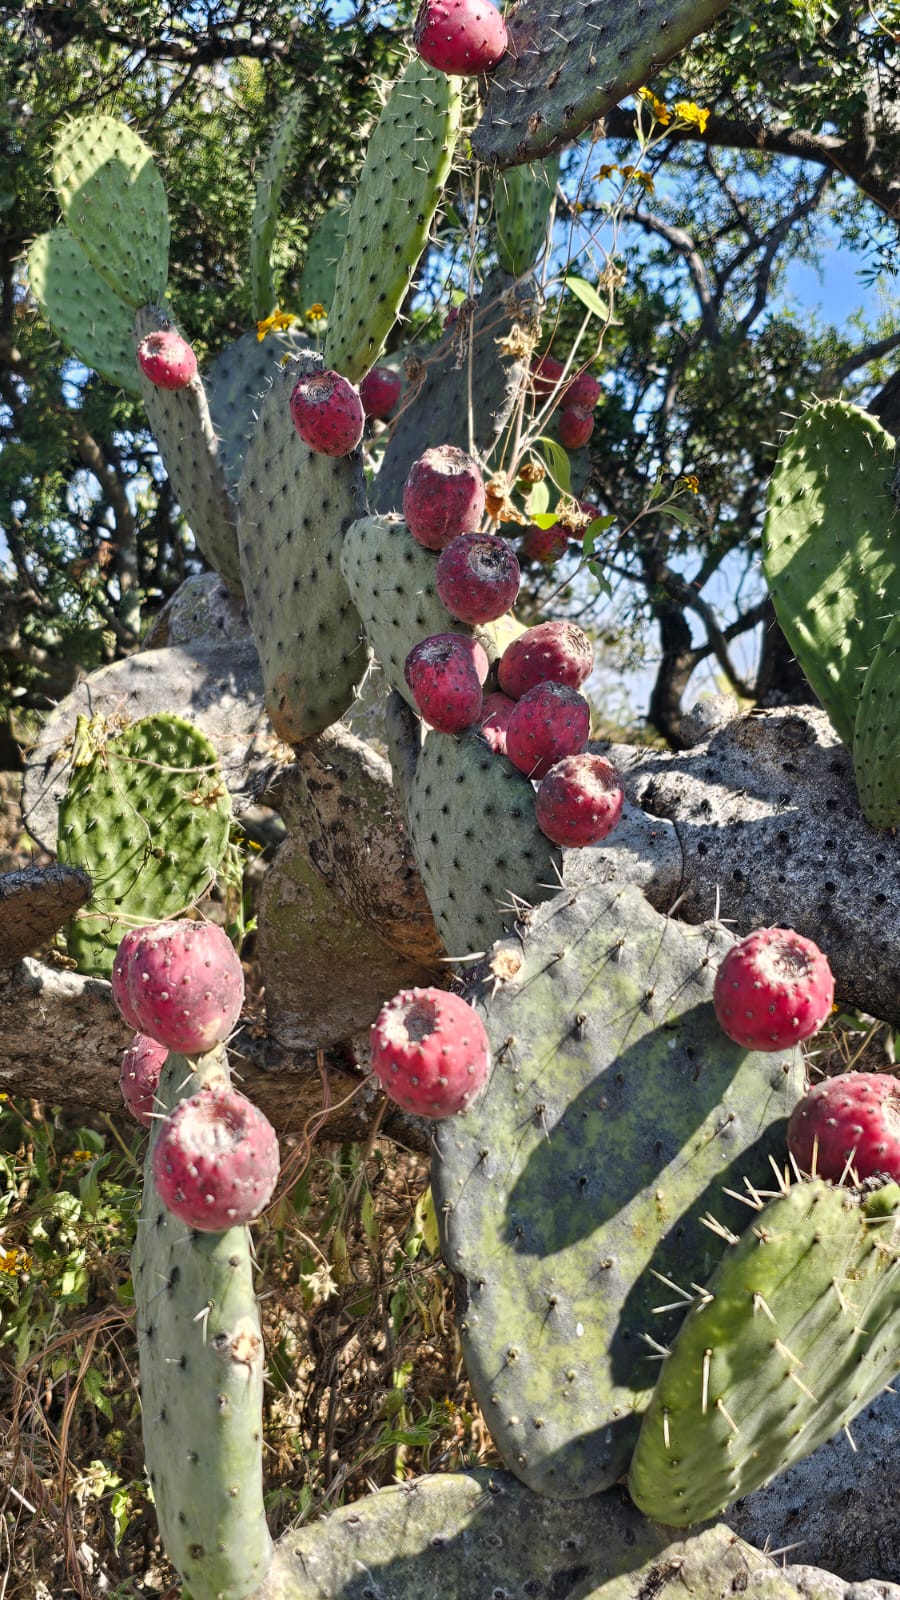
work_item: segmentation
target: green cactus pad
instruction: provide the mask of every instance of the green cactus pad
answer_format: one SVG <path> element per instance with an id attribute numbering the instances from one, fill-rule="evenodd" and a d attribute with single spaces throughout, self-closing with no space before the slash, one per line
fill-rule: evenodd
<path id="1" fill-rule="evenodd" d="M 214 747 L 191 723 L 170 714 L 148 716 L 119 731 L 79 720 L 72 778 L 59 807 L 58 857 L 61 863 L 87 871 L 94 885 L 90 904 L 68 927 L 68 951 L 82 973 L 108 976 L 119 940 L 134 922 L 163 920 L 194 904 L 217 877 L 229 839 L 231 800 L 221 779 Z"/>
<path id="2" fill-rule="evenodd" d="M 274 239 L 282 190 L 306 97 L 303 90 L 297 90 L 287 98 L 281 110 L 268 151 L 258 173 L 250 233 L 249 287 L 253 317 L 258 321 L 269 315 L 277 305 L 276 292 L 271 262 L 271 252 Z"/>
<path id="3" fill-rule="evenodd" d="M 870 415 L 843 401 L 828 401 L 811 405 L 784 440 L 770 483 L 763 537 L 763 566 L 778 621 L 841 740 L 851 746 L 863 679 L 882 640 L 887 621 L 900 610 L 900 509 L 891 494 L 895 440 Z"/>
<path id="4" fill-rule="evenodd" d="M 361 621 L 341 572 L 340 555 L 345 531 L 366 507 L 360 452 L 339 458 L 315 453 L 298 436 L 291 419 L 290 396 L 299 376 L 321 369 L 321 357 L 303 353 L 278 370 L 263 404 L 238 490 L 238 524 L 245 593 L 262 666 L 268 713 L 280 739 L 296 744 L 328 728 L 351 704 L 370 662 Z"/>
<path id="5" fill-rule="evenodd" d="M 860 801 L 868 821 L 876 828 L 896 827 L 900 822 L 900 611 L 890 623 L 863 681 L 857 712 L 853 743 L 853 758 Z"/>
<path id="6" fill-rule="evenodd" d="M 449 172 L 460 124 L 461 98 L 458 82 L 413 57 L 394 88 L 370 136 L 365 162 L 350 209 L 346 246 L 338 264 L 326 343 L 327 364 L 357 383 L 379 358 L 412 280 Z"/>
<path id="7" fill-rule="evenodd" d="M 29 285 L 43 315 L 66 349 L 107 381 L 136 396 L 141 392 L 135 361 L 131 310 L 112 292 L 67 228 L 59 227 L 37 237 L 29 248 L 27 258 Z"/>
<path id="8" fill-rule="evenodd" d="M 186 387 L 173 392 L 156 386 L 138 370 L 140 391 L 176 497 L 203 557 L 236 592 L 240 590 L 240 568 L 234 503 L 227 484 L 225 470 L 203 383 L 197 375 Z M 135 349 L 146 334 L 170 325 L 170 320 L 157 306 L 142 306 L 134 318 Z"/>
<path id="9" fill-rule="evenodd" d="M 292 330 L 268 331 L 261 341 L 254 330 L 249 331 L 223 349 L 211 364 L 204 378 L 210 416 L 218 442 L 218 459 L 228 487 L 232 492 L 237 488 L 248 446 L 256 426 L 259 407 L 279 368 L 290 355 L 310 346 L 302 332 Z"/>
<path id="10" fill-rule="evenodd" d="M 151 151 L 132 128 L 114 117 L 89 114 L 62 125 L 55 140 L 52 165 L 53 177 L 65 222 L 96 269 L 121 301 L 134 308 L 164 299 L 168 274 L 169 222 L 165 191 Z"/>
<path id="11" fill-rule="evenodd" d="M 408 796 L 409 832 L 435 922 L 450 957 L 459 958 L 487 950 L 531 906 L 553 895 L 561 882 L 562 852 L 537 828 L 533 785 L 505 757 L 490 750 L 484 740 L 474 731 L 455 737 L 431 731 L 425 738 Z"/>
<path id="12" fill-rule="evenodd" d="M 735 1239 L 685 1319 L 663 1368 L 645 1415 L 629 1478 L 631 1497 L 650 1516 L 674 1527 L 705 1520 L 815 1449 L 845 1425 L 884 1388 L 900 1368 L 900 1185 L 863 1195 L 815 1180 L 800 1182 L 759 1209 L 741 1238 Z"/>
<path id="13" fill-rule="evenodd" d="M 494 227 L 499 261 L 502 268 L 514 277 L 519 277 L 533 266 L 544 241 L 560 165 L 558 157 L 514 168 L 495 176 L 493 185 L 494 201 Z"/>
<path id="14" fill-rule="evenodd" d="M 348 205 L 338 204 L 324 213 L 309 239 L 301 283 L 301 311 L 304 315 L 315 305 L 321 305 L 328 313 L 334 300 L 337 269 L 344 247 L 349 223 L 350 212 Z"/>
<path id="15" fill-rule="evenodd" d="M 548 7 L 546 0 L 521 0 L 506 17 L 510 47 L 488 79 L 483 115 L 472 136 L 472 150 L 479 161 L 503 167 L 513 166 L 564 147 L 649 78 L 723 10 L 728 0 L 642 0 L 639 6 L 610 6 L 607 0 L 579 0 L 579 4 Z"/>
<path id="16" fill-rule="evenodd" d="M 784 1140 L 784 1119 L 802 1089 L 802 1064 L 790 1055 L 747 1054 L 720 1033 L 711 1002 L 714 969 L 731 940 L 711 927 L 686 928 L 654 912 L 637 889 L 594 882 L 538 907 L 519 936 L 499 943 L 470 997 L 486 1023 L 494 1051 L 492 1077 L 473 1110 L 439 1125 L 432 1185 L 448 1263 L 458 1276 L 461 1336 L 467 1371 L 504 1464 L 540 1493 L 579 1498 L 614 1483 L 626 1467 L 656 1375 L 654 1352 L 640 1337 L 648 1329 L 665 1344 L 678 1314 L 653 1318 L 651 1308 L 691 1297 L 660 1283 L 656 1271 L 685 1286 L 706 1277 L 725 1246 L 699 1220 L 726 1185 L 738 1188 L 742 1171 L 764 1182 L 769 1151 Z"/>
<path id="17" fill-rule="evenodd" d="M 159 1199 L 152 1173 L 152 1155 L 161 1122 L 154 1123 L 145 1164 L 144 1191 L 132 1264 L 137 1320 L 144 1444 L 148 1472 L 165 1551 L 189 1588 L 191 1600 L 244 1600 L 264 1578 L 273 1554 L 263 1506 L 261 1433 L 264 1356 L 258 1304 L 254 1292 L 249 1229 L 239 1226 L 218 1234 L 194 1231 L 168 1212 Z M 160 1109 L 169 1109 L 205 1084 L 229 1079 L 225 1049 L 191 1060 L 172 1053 L 164 1065 L 157 1092 Z"/>

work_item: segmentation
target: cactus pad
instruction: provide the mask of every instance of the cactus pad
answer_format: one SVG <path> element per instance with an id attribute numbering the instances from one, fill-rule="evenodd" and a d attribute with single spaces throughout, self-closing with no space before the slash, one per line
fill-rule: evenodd
<path id="1" fill-rule="evenodd" d="M 169 222 L 165 190 L 151 151 L 129 125 L 111 116 L 87 114 L 59 127 L 53 151 L 53 178 L 66 224 L 113 294 L 132 308 L 164 299 L 168 274 Z"/>
<path id="2" fill-rule="evenodd" d="M 131 310 L 113 293 L 67 228 L 59 227 L 37 237 L 30 246 L 27 255 L 29 285 L 46 321 L 69 351 L 99 375 L 132 395 L 140 395 L 139 373 L 135 362 Z"/>
<path id="3" fill-rule="evenodd" d="M 853 758 L 861 806 L 869 822 L 876 828 L 896 827 L 900 822 L 900 610 L 890 622 L 863 681 L 857 712 L 853 743 Z"/>
<path id="4" fill-rule="evenodd" d="M 349 209 L 346 204 L 336 204 L 324 213 L 310 237 L 301 282 L 301 309 L 304 314 L 315 305 L 320 305 L 328 312 L 334 300 L 337 267 L 344 248 L 349 220 Z"/>
<path id="5" fill-rule="evenodd" d="M 179 1571 L 194 1600 L 242 1600 L 259 1585 L 270 1565 L 272 1546 L 265 1519 L 262 1491 L 261 1430 L 264 1355 L 258 1304 L 254 1293 L 249 1230 L 239 1226 L 220 1233 L 200 1233 L 186 1226 L 163 1207 L 152 1176 L 152 1156 L 161 1123 L 154 1122 L 145 1165 L 144 1194 L 132 1264 L 137 1318 L 145 1456 L 160 1528 L 168 1556 Z M 167 1110 L 205 1084 L 229 1079 L 224 1047 L 193 1061 L 172 1053 L 164 1065 L 156 1094 L 161 1107 Z"/>
<path id="6" fill-rule="evenodd" d="M 632 1498 L 650 1516 L 676 1527 L 708 1518 L 808 1454 L 851 1420 L 897 1374 L 900 1358 L 900 1187 L 896 1184 L 862 1195 L 815 1180 L 800 1182 L 760 1207 L 743 1236 L 733 1242 L 685 1319 L 662 1370 L 642 1426 L 629 1480 Z"/>
<path id="7" fill-rule="evenodd" d="M 368 140 L 366 158 L 349 213 L 347 243 L 338 263 L 326 343 L 327 364 L 357 383 L 377 360 L 409 289 L 449 172 L 460 123 L 461 101 L 459 83 L 413 57 L 395 86 Z"/>
<path id="8" fill-rule="evenodd" d="M 346 529 L 364 510 L 365 494 L 359 453 L 337 458 L 314 453 L 298 436 L 291 419 L 289 399 L 298 377 L 321 367 L 321 357 L 303 353 L 278 370 L 260 410 L 259 422 L 248 450 L 238 493 L 238 522 L 245 593 L 262 666 L 268 713 L 280 738 L 293 744 L 319 733 L 338 719 L 351 703 L 370 663 L 362 626 L 341 571 L 341 547 Z"/>
<path id="9" fill-rule="evenodd" d="M 673 1322 L 651 1317 L 651 1307 L 691 1298 L 659 1283 L 655 1270 L 685 1285 L 706 1277 L 724 1246 L 699 1220 L 725 1184 L 738 1188 L 742 1171 L 763 1182 L 769 1150 L 784 1133 L 779 1124 L 800 1091 L 802 1068 L 789 1056 L 747 1054 L 720 1034 L 711 1003 L 713 970 L 729 940 L 714 928 L 685 928 L 655 913 L 637 889 L 592 883 L 537 908 L 519 937 L 498 943 L 482 979 L 468 995 L 486 1023 L 495 1053 L 493 1077 L 470 1113 L 439 1126 L 432 1184 L 448 1262 L 459 1277 L 461 1337 L 469 1378 L 505 1464 L 539 1493 L 579 1498 L 611 1484 L 625 1470 L 655 1378 L 654 1351 L 640 1339 L 646 1330 L 665 1342 Z"/>
<path id="10" fill-rule="evenodd" d="M 557 157 L 545 161 L 515 167 L 496 175 L 493 183 L 494 201 L 494 227 L 499 261 L 503 270 L 517 277 L 527 272 L 534 264 L 544 241 L 560 165 Z"/>
<path id="11" fill-rule="evenodd" d="M 826 401 L 810 406 L 783 441 L 770 484 L 763 538 L 763 564 L 777 618 L 808 679 L 844 743 L 851 746 L 863 679 L 881 642 L 888 620 L 900 610 L 900 509 L 890 493 L 895 441 L 871 416 L 842 401 Z"/>
<path id="12" fill-rule="evenodd" d="M 274 239 L 282 190 L 305 100 L 305 93 L 299 89 L 289 96 L 281 110 L 270 145 L 257 176 L 254 207 L 251 220 L 250 239 L 249 287 L 253 317 L 256 321 L 267 317 L 276 306 L 276 292 L 271 263 L 271 252 Z"/>
<path id="13" fill-rule="evenodd" d="M 253 435 L 260 406 L 279 368 L 291 354 L 309 346 L 305 336 L 292 330 L 268 332 L 261 341 L 255 331 L 249 331 L 223 349 L 211 364 L 204 378 L 211 420 L 218 440 L 218 457 L 228 488 L 234 492 L 239 482 L 249 442 Z"/>
<path id="14" fill-rule="evenodd" d="M 94 885 L 90 904 L 68 927 L 68 950 L 82 973 L 108 975 L 118 942 L 134 920 L 151 922 L 171 917 L 196 902 L 216 878 L 228 842 L 232 803 L 220 776 L 214 747 L 191 723 L 174 716 L 159 714 L 143 718 L 118 732 L 95 728 L 81 717 L 76 734 L 75 766 L 68 789 L 60 804 L 58 853 L 61 863 L 87 871 Z"/>

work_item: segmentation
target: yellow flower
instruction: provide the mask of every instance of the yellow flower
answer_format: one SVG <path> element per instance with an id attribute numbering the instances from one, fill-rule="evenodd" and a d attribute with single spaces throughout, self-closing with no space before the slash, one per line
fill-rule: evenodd
<path id="1" fill-rule="evenodd" d="M 619 169 L 617 164 L 603 164 L 594 175 L 593 181 L 606 179 L 612 176 Z"/>
<path id="2" fill-rule="evenodd" d="M 291 326 L 296 320 L 294 315 L 276 308 L 274 312 L 266 318 L 257 322 L 257 338 L 260 343 L 270 331 L 280 331 Z"/>
<path id="3" fill-rule="evenodd" d="M 13 1277 L 29 1270 L 31 1263 L 31 1258 L 22 1250 L 15 1248 L 0 1253 L 0 1272 Z"/>
<path id="4" fill-rule="evenodd" d="M 705 132 L 710 113 L 708 109 L 698 107 L 694 102 L 677 102 L 674 108 L 676 115 L 680 120 L 696 126 L 701 134 Z"/>
<path id="5" fill-rule="evenodd" d="M 327 312 L 325 308 L 322 304 L 317 302 L 307 309 L 305 313 L 305 317 L 307 321 L 317 322 L 327 320 Z"/>
<path id="6" fill-rule="evenodd" d="M 693 474 L 690 474 L 681 476 L 677 481 L 676 487 L 681 484 L 690 492 L 695 495 L 699 494 L 699 479 L 697 475 Z"/>
<path id="7" fill-rule="evenodd" d="M 664 127 L 672 121 L 672 114 L 665 102 L 661 100 L 647 87 L 643 87 L 637 91 L 639 96 L 649 105 L 655 118 Z"/>

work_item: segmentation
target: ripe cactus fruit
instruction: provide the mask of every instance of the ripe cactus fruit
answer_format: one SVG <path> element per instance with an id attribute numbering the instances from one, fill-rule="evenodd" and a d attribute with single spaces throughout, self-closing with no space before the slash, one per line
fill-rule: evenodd
<path id="1" fill-rule="evenodd" d="M 359 445 L 364 431 L 365 413 L 359 390 L 333 369 L 302 376 L 293 389 L 290 400 L 291 416 L 297 433 L 315 453 L 336 457 L 348 455 Z"/>
<path id="2" fill-rule="evenodd" d="M 359 394 L 366 417 L 381 420 L 387 420 L 399 401 L 403 386 L 403 381 L 400 375 L 384 367 L 373 367 L 362 380 L 359 386 Z"/>
<path id="3" fill-rule="evenodd" d="M 537 684 L 550 681 L 578 689 L 589 675 L 593 664 L 593 647 L 589 638 L 577 625 L 569 622 L 555 621 L 537 625 L 527 630 L 509 644 L 501 657 L 498 668 L 499 688 L 512 699 L 519 699 Z"/>
<path id="4" fill-rule="evenodd" d="M 407 478 L 402 497 L 403 514 L 410 530 L 419 543 L 431 550 L 441 550 L 459 535 L 476 529 L 484 513 L 485 494 L 482 476 L 476 462 L 457 446 L 445 445 L 429 449 L 414 462 Z"/>
<path id="5" fill-rule="evenodd" d="M 850 1072 L 823 1081 L 808 1091 L 795 1106 L 788 1123 L 787 1142 L 791 1155 L 803 1171 L 836 1183 L 845 1178 L 849 1166 L 859 1182 L 878 1172 L 900 1182 L 900 1082 L 888 1073 Z"/>
<path id="6" fill-rule="evenodd" d="M 566 410 L 585 415 L 592 413 L 600 398 L 602 391 L 601 383 L 585 370 L 569 382 L 566 388 L 565 401 Z"/>
<path id="7" fill-rule="evenodd" d="M 509 719 L 506 734 L 506 754 L 518 769 L 534 780 L 544 778 L 553 766 L 564 757 L 574 755 L 584 750 L 590 735 L 590 708 L 583 696 L 566 685 L 546 681 L 537 685 L 519 699 Z"/>
<path id="8" fill-rule="evenodd" d="M 186 387 L 196 376 L 198 368 L 196 356 L 190 344 L 172 326 L 148 333 L 140 342 L 137 349 L 137 359 L 142 372 L 155 387 L 170 391 L 176 391 Z"/>
<path id="9" fill-rule="evenodd" d="M 602 756 L 585 752 L 569 755 L 557 762 L 542 779 L 536 795 L 536 818 L 541 831 L 557 844 L 575 847 L 585 847 L 599 842 L 609 834 L 620 819 L 624 801 L 624 793 L 619 775 L 614 766 Z"/>
<path id="10" fill-rule="evenodd" d="M 567 408 L 561 412 L 558 424 L 558 435 L 560 444 L 566 449 L 579 449 L 587 443 L 593 433 L 594 421 L 592 414 L 569 408 L 567 403 Z"/>
<path id="11" fill-rule="evenodd" d="M 520 547 L 523 559 L 551 566 L 566 553 L 571 530 L 558 522 L 545 529 L 535 525 L 528 527 L 522 537 Z"/>
<path id="12" fill-rule="evenodd" d="M 113 1000 L 121 1016 L 136 1032 L 140 1034 L 140 1024 L 130 997 L 129 979 L 132 957 L 144 931 L 144 928 L 132 928 L 124 935 L 118 946 L 114 957 L 110 975 Z"/>
<path id="13" fill-rule="evenodd" d="M 484 696 L 479 732 L 494 753 L 506 754 L 506 735 L 510 718 L 517 703 L 501 692 L 494 692 Z"/>
<path id="14" fill-rule="evenodd" d="M 128 995 L 133 1014 L 137 1017 L 139 1030 L 172 1050 L 188 1055 L 205 1053 L 228 1036 L 240 1015 L 244 993 L 243 971 L 238 956 L 223 930 L 215 924 L 183 921 L 157 923 L 141 931 L 127 968 Z"/>
<path id="15" fill-rule="evenodd" d="M 470 625 L 483 624 L 496 620 L 515 604 L 520 584 L 519 564 L 507 542 L 495 535 L 468 533 L 458 536 L 445 546 L 438 560 L 435 580 L 437 593 L 451 615 Z"/>
<path id="16" fill-rule="evenodd" d="M 161 1201 L 180 1221 L 203 1232 L 218 1232 L 250 1222 L 260 1214 L 272 1196 L 279 1172 L 279 1153 L 276 1135 L 267 1118 L 243 1095 L 224 1083 L 202 1088 L 179 1103 L 163 1122 L 153 1153 L 152 1170 Z"/>
<path id="17" fill-rule="evenodd" d="M 719 966 L 714 986 L 714 1004 L 717 1021 L 730 1039 L 750 1050 L 777 1051 L 814 1035 L 833 1007 L 834 983 L 827 959 L 815 943 L 790 929 L 768 928 L 757 930 L 732 948 Z"/>
<path id="18" fill-rule="evenodd" d="M 531 374 L 531 383 L 535 395 L 542 399 L 547 398 L 556 391 L 564 370 L 564 363 L 546 352 L 532 361 Z"/>
<path id="19" fill-rule="evenodd" d="M 382 1008 L 371 1029 L 371 1067 L 389 1097 L 414 1114 L 440 1119 L 462 1112 L 488 1079 L 492 1055 L 484 1023 L 463 998 L 436 988 L 414 988 L 400 992 Z"/>
<path id="20" fill-rule="evenodd" d="M 480 719 L 483 701 L 482 688 L 489 666 L 487 655 L 478 641 L 448 632 L 421 641 L 409 652 L 405 667 L 406 680 L 421 715 L 436 731 L 452 734 L 461 732 Z"/>
<path id="21" fill-rule="evenodd" d="M 167 1048 L 148 1036 L 137 1033 L 123 1055 L 120 1073 L 120 1087 L 126 1108 L 136 1120 L 144 1126 L 149 1128 L 161 1070 L 168 1056 Z"/>
<path id="22" fill-rule="evenodd" d="M 487 0 L 423 0 L 414 24 L 413 41 L 420 58 L 433 68 L 449 75 L 468 76 L 487 72 L 501 59 L 507 48 L 507 30 L 500 12 Z"/>

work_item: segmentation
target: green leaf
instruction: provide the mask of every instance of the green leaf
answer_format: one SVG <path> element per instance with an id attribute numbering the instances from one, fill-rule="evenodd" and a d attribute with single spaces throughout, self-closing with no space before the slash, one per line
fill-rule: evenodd
<path id="1" fill-rule="evenodd" d="M 612 588 L 599 563 L 589 562 L 588 569 L 595 579 L 600 590 L 608 598 L 612 596 Z"/>
<path id="2" fill-rule="evenodd" d="M 554 511 L 535 514 L 532 519 L 535 524 L 542 529 L 553 527 L 558 520 L 558 513 Z"/>
<path id="3" fill-rule="evenodd" d="M 593 554 L 595 547 L 596 541 L 600 534 L 608 529 L 616 520 L 613 514 L 595 518 L 584 531 L 582 543 L 583 553 L 586 557 Z"/>
<path id="4" fill-rule="evenodd" d="M 549 488 L 546 481 L 542 480 L 532 486 L 526 502 L 526 508 L 531 516 L 543 514 L 549 506 Z"/>
<path id="5" fill-rule="evenodd" d="M 683 527 L 690 528 L 696 523 L 697 517 L 696 513 L 692 510 L 682 507 L 670 506 L 666 508 L 666 514 L 671 516 L 678 523 Z"/>
<path id="6" fill-rule="evenodd" d="M 537 441 L 541 447 L 550 475 L 564 493 L 572 495 L 571 484 L 570 465 L 568 456 L 558 442 L 546 436 L 540 436 Z"/>
<path id="7" fill-rule="evenodd" d="M 594 287 L 581 277 L 570 275 L 566 275 L 563 280 L 566 286 L 575 296 L 590 312 L 601 320 L 605 321 L 609 313 L 609 307 L 603 303 Z"/>
<path id="8" fill-rule="evenodd" d="M 105 1391 L 105 1380 L 102 1374 L 96 1369 L 92 1367 L 85 1372 L 83 1379 L 83 1385 L 86 1392 L 93 1405 L 112 1423 L 113 1413 L 111 1401 Z"/>

